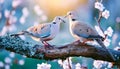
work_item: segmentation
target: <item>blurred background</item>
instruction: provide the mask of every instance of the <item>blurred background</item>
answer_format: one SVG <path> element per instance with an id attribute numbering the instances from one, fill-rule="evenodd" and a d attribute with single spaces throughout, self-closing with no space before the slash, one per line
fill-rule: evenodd
<path id="1" fill-rule="evenodd" d="M 0 0 L 0 36 L 5 36 L 7 33 L 14 34 L 26 29 L 31 26 L 36 25 L 42 23 L 46 23 L 52 21 L 55 16 L 62 16 L 66 15 L 67 12 L 71 10 L 75 10 L 79 16 L 79 20 L 83 21 L 90 24 L 94 27 L 97 24 L 94 18 L 97 17 L 98 17 L 98 9 L 97 11 L 94 7 L 95 0 Z M 6 69 L 35 69 L 37 68 L 37 64 L 46 63 L 51 64 L 51 69 L 61 69 L 63 68 L 59 65 L 57 60 L 49 61 L 34 59 L 25 57 L 27 56 L 17 54 L 3 50 L 4 51 L 0 51 L 0 69 L 3 67 Z M 105 30 L 109 27 L 111 27 L 113 30 L 113 34 L 110 38 L 109 36 L 110 41 L 110 45 L 107 47 L 112 48 L 119 49 L 120 47 L 120 36 L 119 38 L 120 30 L 120 7 L 119 0 L 102 0 L 102 4 L 104 5 L 106 9 L 110 11 L 110 16 L 107 20 L 103 18 L 102 20 L 101 18 L 101 25 L 103 29 L 104 30 Z M 71 36 L 71 35 L 69 32 L 69 23 L 65 23 L 67 24 L 61 24 L 60 34 L 59 34 L 51 41 L 49 41 L 50 44 L 57 45 L 62 45 L 70 43 L 76 40 Z M 94 60 L 90 58 L 81 57 L 72 57 L 72 60 L 71 58 L 73 69 L 76 63 L 80 63 L 83 66 L 88 67 L 86 68 L 90 69 L 94 68 L 94 64 L 93 66 Z M 20 36 L 23 40 L 28 41 L 35 44 L 42 44 L 39 42 L 37 42 L 33 40 L 28 36 Z M 67 21 L 68 21 L 68 19 L 64 19 Z M 97 0 L 99 1 L 101 0 Z"/>

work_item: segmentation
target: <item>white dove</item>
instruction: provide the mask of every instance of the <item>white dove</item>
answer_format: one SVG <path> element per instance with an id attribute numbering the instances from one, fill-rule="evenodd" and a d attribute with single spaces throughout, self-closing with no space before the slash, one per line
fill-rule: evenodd
<path id="1" fill-rule="evenodd" d="M 99 44 L 101 46 L 105 49 L 106 49 L 106 50 L 114 61 L 115 61 L 115 59 L 111 52 L 109 51 L 103 43 L 102 41 L 104 38 L 99 35 L 96 30 L 89 25 L 83 22 L 80 22 L 77 18 L 77 13 L 76 15 L 74 11 L 70 11 L 70 13 L 69 11 L 65 17 L 69 17 L 70 29 L 70 31 L 73 37 L 74 37 L 78 40 L 79 40 L 84 43 L 88 41 L 91 41 L 96 40 Z"/>
<path id="2" fill-rule="evenodd" d="M 60 27 L 60 23 L 62 22 L 66 23 L 65 22 L 62 18 L 63 17 L 57 16 L 56 16 L 52 22 L 39 24 L 40 25 L 33 26 L 29 28 L 25 31 L 23 31 L 17 34 L 13 34 L 12 36 L 25 35 L 25 34 L 29 35 L 34 39 L 32 40 L 41 41 L 43 43 L 45 48 L 48 48 L 52 46 L 48 43 L 46 42 L 53 39 L 54 37 L 55 39 L 55 37 L 59 32 Z"/>

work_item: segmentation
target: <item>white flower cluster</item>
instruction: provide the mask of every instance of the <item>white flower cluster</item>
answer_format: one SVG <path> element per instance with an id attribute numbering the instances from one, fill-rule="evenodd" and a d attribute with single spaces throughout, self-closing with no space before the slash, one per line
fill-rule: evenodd
<path id="1" fill-rule="evenodd" d="M 16 60 L 15 55 L 15 54 L 16 53 L 12 52 L 8 55 L 10 56 L 5 57 L 4 62 L 0 61 L 0 69 L 10 69 L 10 67 L 12 64 L 14 60 L 15 58 Z M 19 61 L 15 64 L 24 65 L 25 61 L 22 59 L 18 60 Z"/>
<path id="2" fill-rule="evenodd" d="M 51 65 L 46 63 L 41 63 L 43 64 L 37 64 L 37 69 L 50 69 L 51 67 Z"/>
<path id="3" fill-rule="evenodd" d="M 17 17 L 15 15 L 16 12 L 15 11 L 11 11 L 7 9 L 4 10 L 4 15 L 7 20 L 5 21 L 7 21 L 6 24 L 2 29 L 0 33 L 0 36 L 2 36 L 6 34 L 8 32 L 12 32 L 17 30 L 16 26 L 15 25 L 16 21 L 17 23 Z M 1 16 L 1 18 L 2 18 L 2 17 Z"/>
<path id="4" fill-rule="evenodd" d="M 113 64 L 105 61 L 98 60 L 94 60 L 93 64 L 94 68 L 99 69 L 105 69 L 109 68 L 107 69 L 112 68 L 113 65 L 111 65 Z"/>
<path id="5" fill-rule="evenodd" d="M 22 0 L 13 0 L 12 3 L 12 7 L 15 8 L 19 6 L 21 4 Z"/>
<path id="6" fill-rule="evenodd" d="M 29 12 L 29 11 L 27 7 L 24 7 L 22 10 L 23 15 L 21 16 L 20 20 L 19 20 L 21 24 L 24 24 L 26 21 L 27 16 L 28 18 Z"/>
<path id="7" fill-rule="evenodd" d="M 76 63 L 74 67 L 72 64 L 72 63 L 71 59 L 73 58 L 69 57 L 69 63 L 68 61 L 68 57 L 66 60 L 62 61 L 63 60 L 58 60 L 58 65 L 59 63 L 61 67 L 62 65 L 63 69 L 69 69 L 69 64 L 71 68 L 74 69 L 83 69 L 80 63 Z"/>
<path id="8" fill-rule="evenodd" d="M 102 12 L 102 17 L 104 17 L 105 19 L 108 19 L 109 16 L 110 16 L 110 14 L 108 10 L 107 11 L 101 2 L 95 2 L 95 8 L 98 9 L 99 11 Z M 105 10 L 104 9 L 105 9 Z"/>
<path id="9" fill-rule="evenodd" d="M 3 4 L 4 2 L 4 0 L 0 0 L 0 4 Z"/>
<path id="10" fill-rule="evenodd" d="M 95 28 L 99 35 L 102 35 L 100 36 L 105 37 L 105 35 L 103 34 L 105 34 L 109 36 L 110 38 L 113 34 L 113 29 L 110 27 L 108 27 L 106 31 L 103 32 L 105 33 L 103 33 L 99 27 L 100 26 L 95 26 Z M 109 46 L 111 42 L 111 40 L 107 38 L 106 38 L 103 43 L 106 45 L 104 46 Z"/>
<path id="11" fill-rule="evenodd" d="M 72 67 L 72 63 L 71 59 L 73 58 L 70 57 L 65 60 L 63 62 L 62 60 L 58 60 L 58 64 L 60 64 L 63 68 L 64 69 L 69 69 L 69 66 Z M 68 61 L 69 58 L 69 63 Z"/>
<path id="12" fill-rule="evenodd" d="M 37 15 L 37 17 L 38 15 L 41 21 L 45 21 L 49 18 L 44 14 L 44 12 L 40 7 L 39 5 L 35 5 L 34 7 L 34 11 Z"/>

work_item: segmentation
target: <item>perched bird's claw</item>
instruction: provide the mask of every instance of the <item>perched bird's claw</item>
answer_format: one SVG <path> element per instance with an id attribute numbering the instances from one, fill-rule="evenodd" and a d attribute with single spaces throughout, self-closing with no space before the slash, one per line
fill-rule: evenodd
<path id="1" fill-rule="evenodd" d="M 46 50 L 49 49 L 54 49 L 54 46 L 48 45 L 44 45 L 44 47 Z"/>

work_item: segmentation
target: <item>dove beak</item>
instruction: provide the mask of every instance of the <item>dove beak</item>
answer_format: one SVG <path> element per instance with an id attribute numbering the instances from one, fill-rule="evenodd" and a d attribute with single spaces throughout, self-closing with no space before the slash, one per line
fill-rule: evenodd
<path id="1" fill-rule="evenodd" d="M 70 14 L 66 15 L 65 14 L 64 18 L 67 18 L 69 15 Z"/>
<path id="2" fill-rule="evenodd" d="M 63 23 L 67 23 L 63 20 L 62 21 Z"/>
<path id="3" fill-rule="evenodd" d="M 60 20 L 64 23 L 67 23 L 62 19 Z"/>

